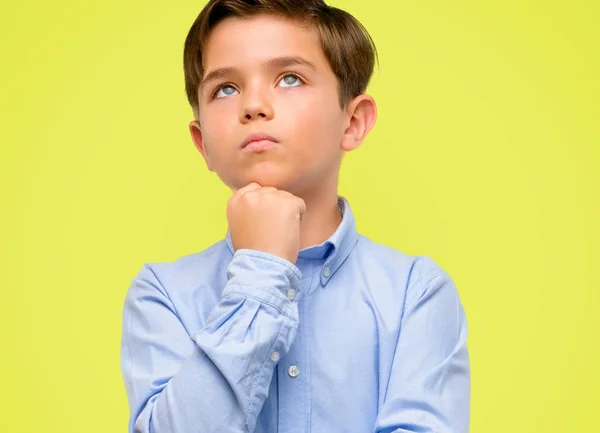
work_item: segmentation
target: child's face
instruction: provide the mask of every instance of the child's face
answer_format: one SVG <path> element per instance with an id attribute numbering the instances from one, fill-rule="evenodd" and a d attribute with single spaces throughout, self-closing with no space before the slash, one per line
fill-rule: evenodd
<path id="1" fill-rule="evenodd" d="M 308 192 L 315 188 L 337 185 L 337 177 L 342 154 L 342 140 L 350 118 L 339 104 L 338 81 L 323 53 L 316 30 L 277 16 L 259 15 L 247 19 L 227 18 L 215 27 L 206 42 L 204 53 L 204 79 L 220 68 L 231 68 L 216 78 L 205 80 L 199 89 L 199 125 L 192 121 L 190 129 L 196 145 L 203 155 L 210 170 L 215 171 L 226 185 L 236 190 L 251 182 L 256 182 L 263 186 L 272 186 L 295 193 Z M 278 141 L 277 147 L 258 153 L 242 152 L 241 144 L 252 133 L 266 133 Z M 269 65 L 268 61 L 282 58 L 295 58 L 303 60 L 314 66 L 292 62 L 288 64 L 276 63 Z"/>

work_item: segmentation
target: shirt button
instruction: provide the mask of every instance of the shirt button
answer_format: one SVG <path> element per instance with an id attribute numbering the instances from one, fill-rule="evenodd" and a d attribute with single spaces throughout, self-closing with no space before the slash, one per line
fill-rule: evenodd
<path id="1" fill-rule="evenodd" d="M 330 274 L 330 269 L 329 267 L 325 267 L 323 271 L 323 275 L 326 277 L 328 277 Z"/>
<path id="2" fill-rule="evenodd" d="M 287 297 L 289 300 L 293 300 L 295 296 L 295 290 L 293 289 L 289 289 L 287 292 Z"/>
<path id="3" fill-rule="evenodd" d="M 275 362 L 276 362 L 280 359 L 280 355 L 279 352 L 275 351 L 271 354 L 271 360 Z"/>
<path id="4" fill-rule="evenodd" d="M 298 367 L 293 365 L 294 366 L 290 366 L 288 370 L 288 375 L 293 378 L 297 377 L 299 374 L 300 373 Z"/>

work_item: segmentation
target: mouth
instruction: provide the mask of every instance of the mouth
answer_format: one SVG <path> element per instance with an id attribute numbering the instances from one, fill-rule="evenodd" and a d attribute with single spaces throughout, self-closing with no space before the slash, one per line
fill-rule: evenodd
<path id="1" fill-rule="evenodd" d="M 263 133 L 256 133 L 248 136 L 242 143 L 241 148 L 243 152 L 260 152 L 271 149 L 277 145 L 278 141 L 270 135 Z"/>

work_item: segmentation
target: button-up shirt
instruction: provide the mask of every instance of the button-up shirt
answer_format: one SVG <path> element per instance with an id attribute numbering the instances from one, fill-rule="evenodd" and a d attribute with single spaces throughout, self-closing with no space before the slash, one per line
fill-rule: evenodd
<path id="1" fill-rule="evenodd" d="M 170 262 L 146 263 L 132 281 L 124 301 L 121 367 L 130 409 L 129 432 L 152 433 L 312 433 L 467 432 L 469 427 L 470 379 L 466 317 L 453 279 L 428 256 L 413 256 L 373 241 L 356 231 L 355 220 L 347 199 L 339 195 L 338 202 L 343 219 L 334 234 L 324 243 L 300 250 L 296 264 L 269 253 L 246 249 L 234 251 L 229 230 L 225 238 L 204 250 Z"/>

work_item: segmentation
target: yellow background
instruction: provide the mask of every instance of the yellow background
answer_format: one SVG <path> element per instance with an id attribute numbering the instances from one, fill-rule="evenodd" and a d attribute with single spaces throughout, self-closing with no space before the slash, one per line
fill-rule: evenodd
<path id="1" fill-rule="evenodd" d="M 600 130 L 600 52 L 599 7 L 596 1 L 341 1 L 332 3 L 351 12 L 368 27 L 380 51 L 380 66 L 369 90 L 379 103 L 379 120 L 363 147 L 346 157 L 339 191 L 351 201 L 361 233 L 411 254 L 429 255 L 453 276 L 467 311 L 472 369 L 472 433 L 600 431 L 600 276 Z M 230 192 L 206 168 L 186 129 L 192 114 L 185 97 L 181 55 L 185 35 L 204 2 L 99 1 L 4 1 L 0 9 L 1 85 L 1 288 L 0 432 L 126 432 L 128 409 L 119 366 L 122 302 L 130 283 L 145 261 L 170 261 L 205 248 L 225 235 L 225 204 Z"/>

